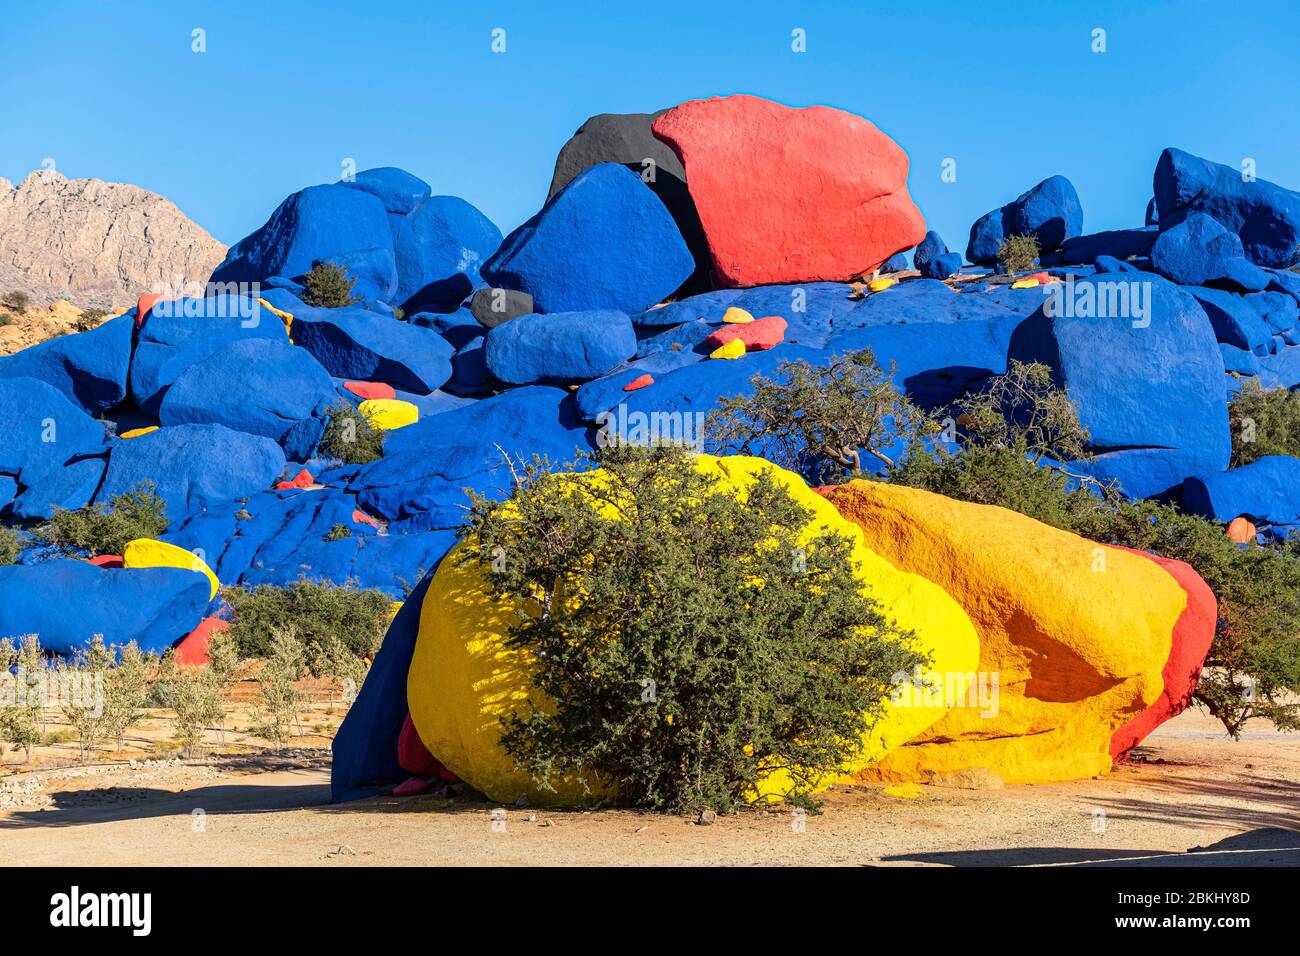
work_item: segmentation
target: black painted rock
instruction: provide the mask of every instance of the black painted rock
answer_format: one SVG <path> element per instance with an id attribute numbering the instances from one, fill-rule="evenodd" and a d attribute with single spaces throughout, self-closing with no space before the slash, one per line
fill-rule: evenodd
<path id="1" fill-rule="evenodd" d="M 711 260 L 700 219 L 687 188 L 684 167 L 670 147 L 652 134 L 652 123 L 667 110 L 651 114 L 599 114 L 588 119 L 564 145 L 557 158 L 548 200 L 580 173 L 597 164 L 608 162 L 624 165 L 640 176 L 664 204 L 675 221 L 696 263 L 696 269 L 675 294 L 679 297 L 712 289 Z"/>
<path id="2" fill-rule="evenodd" d="M 475 292 L 470 303 L 470 311 L 480 324 L 489 329 L 534 311 L 533 297 L 526 292 L 496 288 L 484 287 Z"/>

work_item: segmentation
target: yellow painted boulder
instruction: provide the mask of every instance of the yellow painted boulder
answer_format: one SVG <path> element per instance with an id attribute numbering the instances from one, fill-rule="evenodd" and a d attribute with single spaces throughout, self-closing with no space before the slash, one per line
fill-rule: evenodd
<path id="1" fill-rule="evenodd" d="M 878 277 L 867 282 L 867 288 L 872 292 L 878 292 L 883 291 L 897 284 L 897 279 L 890 277 Z"/>
<path id="2" fill-rule="evenodd" d="M 464 545 L 460 545 L 440 564 L 422 604 L 418 637 L 408 675 L 408 700 L 413 723 L 427 749 L 455 774 L 496 801 L 514 801 L 521 793 L 539 805 L 574 805 L 590 799 L 575 780 L 555 780 L 556 793 L 540 790 L 526 773 L 518 769 L 499 743 L 503 717 L 523 707 L 533 694 L 529 677 L 530 665 L 523 652 L 506 646 L 505 631 L 514 609 L 490 598 L 480 569 L 457 560 Z M 760 470 L 770 470 L 799 503 L 814 514 L 805 532 L 810 539 L 828 528 L 853 539 L 857 573 L 883 611 L 900 627 L 914 631 L 918 648 L 930 655 L 934 670 L 973 672 L 979 657 L 978 638 L 969 617 L 940 587 L 918 575 L 903 572 L 865 546 L 860 531 L 796 476 L 758 458 L 700 456 L 696 459 L 699 470 L 718 476 L 723 487 L 741 496 Z M 844 778 L 913 738 L 948 711 L 947 703 L 916 700 L 885 703 L 885 713 L 865 737 L 859 759 L 844 768 Z M 785 779 L 775 774 L 764 782 L 756 798 L 771 800 L 787 790 Z M 537 706 L 546 706 L 544 698 L 534 697 Z"/>
<path id="3" fill-rule="evenodd" d="M 726 309 L 722 318 L 722 323 L 733 324 L 746 324 L 755 321 L 754 316 L 746 310 L 735 306 L 731 306 Z"/>
<path id="4" fill-rule="evenodd" d="M 932 579 L 961 604 L 977 628 L 981 651 L 973 706 L 956 707 L 915 738 L 867 770 L 860 778 L 890 781 L 924 781 L 932 774 L 986 767 L 1010 783 L 1066 780 L 1102 774 L 1111 769 L 1110 741 L 1114 731 L 1159 698 L 1175 625 L 1187 602 L 1186 594 L 1169 573 L 1143 556 L 1108 548 L 1001 508 L 960 502 L 916 489 L 855 480 L 824 491 L 841 515 L 862 529 L 867 544 L 902 569 Z"/>
<path id="5" fill-rule="evenodd" d="M 709 357 L 715 359 L 733 360 L 745 355 L 747 350 L 744 342 L 738 337 L 730 340 L 712 351 Z"/>
<path id="6" fill-rule="evenodd" d="M 186 569 L 204 574 L 209 580 L 211 588 L 211 597 L 215 597 L 220 587 L 220 583 L 217 577 L 202 558 L 190 551 L 166 542 L 142 538 L 128 542 L 123 552 L 123 566 L 127 568 L 170 567 Z"/>
<path id="7" fill-rule="evenodd" d="M 412 403 L 398 399 L 370 399 L 360 403 L 358 409 L 371 427 L 382 430 L 394 430 L 415 423 L 419 417 L 418 407 Z"/>

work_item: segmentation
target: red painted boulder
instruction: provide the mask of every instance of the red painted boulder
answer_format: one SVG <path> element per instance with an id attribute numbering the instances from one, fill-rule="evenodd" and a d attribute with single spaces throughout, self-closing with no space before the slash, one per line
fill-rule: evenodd
<path id="1" fill-rule="evenodd" d="M 1169 656 L 1162 670 L 1164 690 L 1158 699 L 1115 731 L 1111 739 L 1110 750 L 1113 760 L 1123 761 L 1142 740 L 1161 724 L 1184 710 L 1190 703 L 1206 656 L 1215 632 L 1217 620 L 1217 601 L 1211 589 L 1189 564 L 1125 547 L 1119 548 L 1145 557 L 1162 567 L 1187 594 L 1187 604 L 1175 623 Z"/>
<path id="2" fill-rule="evenodd" d="M 430 778 L 434 777 L 449 782 L 454 782 L 458 779 L 452 774 L 427 750 L 414 726 L 411 716 L 408 712 L 398 738 L 398 763 L 403 770 L 417 777 Z"/>
<path id="3" fill-rule="evenodd" d="M 302 469 L 291 480 L 278 482 L 275 486 L 275 490 L 288 490 L 304 488 L 309 486 L 314 483 L 315 479 L 308 470 Z"/>
<path id="4" fill-rule="evenodd" d="M 785 319 L 779 316 L 767 316 L 748 323 L 727 325 L 710 334 L 705 341 L 706 348 L 715 349 L 737 339 L 744 343 L 747 352 L 761 351 L 770 349 L 784 340 L 787 324 Z"/>
<path id="5" fill-rule="evenodd" d="M 654 383 L 654 377 L 648 373 L 640 375 L 624 385 L 622 391 L 629 392 L 638 390 L 648 386 Z"/>
<path id="6" fill-rule="evenodd" d="M 194 629 L 175 646 L 175 661 L 178 666 L 200 666 L 211 663 L 207 652 L 209 642 L 215 634 L 229 630 L 229 622 L 219 618 L 209 617 L 203 619 Z"/>
<path id="7" fill-rule="evenodd" d="M 367 400 L 392 399 L 396 398 L 396 391 L 392 386 L 381 382 L 348 381 L 342 386 L 346 389 L 361 398 Z"/>
<path id="8" fill-rule="evenodd" d="M 111 554 L 99 554 L 91 557 L 87 559 L 89 563 L 98 567 L 107 569 L 124 568 L 124 560 L 122 556 Z"/>
<path id="9" fill-rule="evenodd" d="M 825 106 L 793 108 L 753 96 L 739 95 L 690 101 L 668 111 L 653 123 L 653 133 L 673 149 L 685 166 L 688 190 L 698 210 L 719 284 L 729 287 L 812 281 L 848 281 L 873 271 L 894 253 L 916 246 L 925 237 L 925 220 L 907 192 L 908 157 L 897 144 L 864 118 Z"/>
<path id="10" fill-rule="evenodd" d="M 136 329 L 140 329 L 148 318 L 154 305 L 165 298 L 164 295 L 156 293 L 147 293 L 139 296 L 137 301 L 136 314 L 134 322 Z"/>

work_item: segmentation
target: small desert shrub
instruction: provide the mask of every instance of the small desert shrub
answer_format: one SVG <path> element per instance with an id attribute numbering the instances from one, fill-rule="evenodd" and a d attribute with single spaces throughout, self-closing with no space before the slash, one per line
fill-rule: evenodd
<path id="1" fill-rule="evenodd" d="M 1300 396 L 1285 388 L 1265 389 L 1254 379 L 1244 382 L 1236 397 L 1228 406 L 1233 447 L 1231 466 L 1235 467 L 1251 463 L 1261 457 L 1273 455 L 1300 456 Z"/>
<path id="2" fill-rule="evenodd" d="M 358 660 L 374 654 L 387 628 L 390 600 L 382 591 L 357 588 L 353 582 L 337 585 L 301 579 L 287 586 L 261 585 L 254 588 L 225 588 L 221 593 L 233 610 L 230 634 L 240 657 L 267 657 L 271 651 L 275 633 L 291 627 L 310 650 L 313 644 L 323 646 L 331 639 L 336 639 Z"/>
<path id="3" fill-rule="evenodd" d="M 337 308 L 351 306 L 358 303 L 362 300 L 353 293 L 354 280 L 345 268 L 332 262 L 322 262 L 315 265 L 303 278 L 304 291 L 301 299 L 307 305 L 324 308 Z"/>
<path id="4" fill-rule="evenodd" d="M 100 308 L 91 308 L 82 311 L 80 315 L 74 323 L 73 328 L 78 332 L 86 332 L 98 327 L 108 316 L 108 311 Z"/>
<path id="5" fill-rule="evenodd" d="M 33 533 L 35 538 L 63 555 L 98 554 L 121 554 L 127 543 L 137 538 L 156 538 L 167 530 L 166 501 L 154 493 L 154 485 L 146 481 L 127 492 L 113 496 L 107 506 L 98 503 L 73 510 L 55 508 L 51 520 L 37 527 Z"/>
<path id="6" fill-rule="evenodd" d="M 0 566 L 6 566 L 16 563 L 24 548 L 25 542 L 21 534 L 14 529 L 4 526 L 0 526 Z"/>
<path id="7" fill-rule="evenodd" d="M 305 673 L 306 649 L 297 636 L 296 630 L 292 625 L 276 628 L 273 633 L 265 667 L 259 672 L 258 680 L 261 697 L 259 712 L 261 722 L 254 732 L 277 743 L 287 743 L 295 726 L 300 734 L 299 712 L 304 697 L 296 683 Z"/>
<path id="8" fill-rule="evenodd" d="M 16 320 L 14 316 L 10 313 L 0 313 L 0 327 L 5 327 L 13 325 Z"/>
<path id="9" fill-rule="evenodd" d="M 7 293 L 0 299 L 0 303 L 21 313 L 26 311 L 31 305 L 31 297 L 29 293 L 21 290 L 15 290 Z"/>
<path id="10" fill-rule="evenodd" d="M 324 542 L 334 542 L 348 539 L 352 536 L 352 532 L 350 528 L 343 524 L 334 524 L 329 531 L 323 537 Z"/>
<path id="11" fill-rule="evenodd" d="M 80 683 L 82 691 L 93 691 L 99 697 L 63 704 L 63 712 L 79 744 L 81 762 L 86 762 L 105 741 L 114 741 L 119 749 L 126 731 L 143 717 L 149 694 L 148 680 L 155 658 L 141 652 L 134 641 L 120 648 L 106 647 L 101 635 L 95 635 L 89 644 L 59 668 L 83 679 Z"/>
<path id="12" fill-rule="evenodd" d="M 997 258 L 1005 273 L 1012 275 L 1033 269 L 1040 255 L 1040 247 L 1036 236 L 1030 234 L 1006 236 L 997 250 Z"/>
<path id="13" fill-rule="evenodd" d="M 367 464 L 382 457 L 386 432 L 372 427 L 355 405 L 345 399 L 325 410 L 329 419 L 318 449 L 319 454 L 339 459 L 349 464 Z"/>
<path id="14" fill-rule="evenodd" d="M 0 738 L 9 745 L 24 750 L 25 763 L 31 763 L 31 748 L 41 744 L 45 737 L 45 723 L 46 719 L 43 680 L 48 670 L 47 660 L 36 635 L 26 635 L 16 642 L 8 638 L 0 639 L 0 682 L 10 685 L 4 689 L 6 701 L 12 698 L 12 705 L 0 707 Z"/>
<path id="15" fill-rule="evenodd" d="M 174 738 L 187 756 L 192 756 L 202 741 L 204 730 L 210 726 L 220 726 L 224 723 L 225 713 L 221 682 L 210 665 L 181 667 L 176 664 L 174 651 L 168 651 L 162 660 L 159 680 L 154 689 L 155 697 L 161 706 L 171 708 L 175 713 L 175 727 Z"/>
<path id="16" fill-rule="evenodd" d="M 780 766 L 792 775 L 788 801 L 811 805 L 808 795 L 815 783 L 855 754 L 861 737 L 880 716 L 894 676 L 922 662 L 910 636 L 894 629 L 854 576 L 851 539 L 823 530 L 809 540 L 803 533 L 811 514 L 767 473 L 758 478 L 741 499 L 695 469 L 683 448 L 607 448 L 595 461 L 603 472 L 557 477 L 540 461 L 524 467 L 509 498 L 499 503 L 474 496 L 461 559 L 482 565 L 491 595 L 522 610 L 506 622 L 508 643 L 534 662 L 533 685 L 549 703 L 527 705 L 504 720 L 503 747 L 544 788 L 560 774 L 574 774 L 587 785 L 616 784 L 621 799 L 634 806 L 670 811 L 731 810 L 751 797 L 766 768 Z"/>

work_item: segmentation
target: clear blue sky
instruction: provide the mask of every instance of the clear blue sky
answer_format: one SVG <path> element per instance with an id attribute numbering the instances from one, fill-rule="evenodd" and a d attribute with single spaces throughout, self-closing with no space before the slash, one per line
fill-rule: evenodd
<path id="1" fill-rule="evenodd" d="M 587 116 L 600 112 L 646 111 L 702 96 L 748 91 L 794 105 L 828 104 L 865 115 L 896 139 L 911 156 L 911 193 L 953 249 L 963 249 L 971 221 L 1051 174 L 1071 177 L 1083 201 L 1086 231 L 1140 225 L 1158 152 L 1171 144 L 1231 165 L 1253 156 L 1261 177 L 1300 189 L 1300 7 L 1291 2 L 1183 0 L 886 3 L 663 0 L 654 3 L 576 2 L 445 3 L 440 0 L 272 0 L 60 2 L 5 4 L 0 42 L 6 89 L 0 105 L 0 175 L 16 181 L 51 157 L 64 175 L 130 182 L 164 194 L 223 242 L 231 243 L 261 224 L 281 198 L 304 186 L 338 179 L 342 161 L 406 167 L 443 193 L 466 197 L 508 232 L 535 211 L 545 197 L 557 149 Z M 941 182 L 941 162 L 951 156 L 957 162 L 957 182 Z M 191 30 L 206 30 L 207 53 L 191 52 Z M 791 52 L 791 30 L 806 30 L 807 53 Z M 491 52 L 491 30 L 506 30 L 506 53 Z M 1106 29 L 1106 53 L 1090 51 L 1095 27 Z"/>

